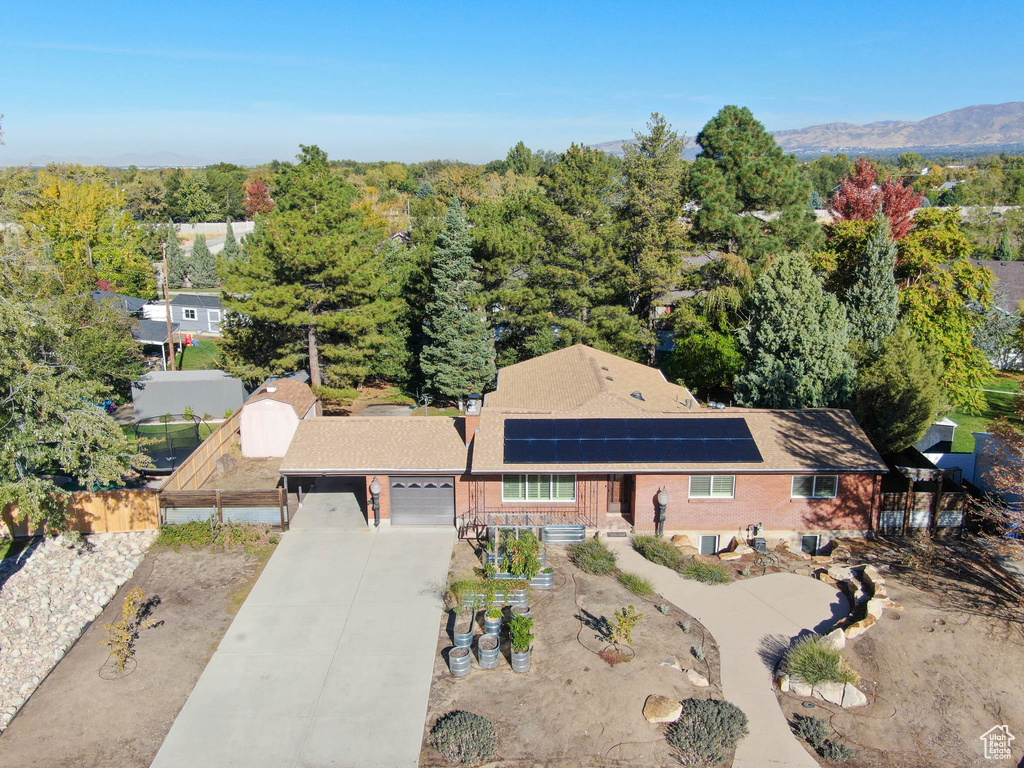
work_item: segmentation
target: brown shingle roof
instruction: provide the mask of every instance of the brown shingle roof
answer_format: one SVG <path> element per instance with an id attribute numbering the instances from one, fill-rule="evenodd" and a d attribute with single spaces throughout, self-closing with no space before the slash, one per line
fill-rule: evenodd
<path id="1" fill-rule="evenodd" d="M 472 472 L 623 472 L 707 472 L 725 469 L 736 472 L 797 471 L 886 471 L 887 467 L 850 413 L 840 409 L 766 410 L 733 408 L 713 411 L 703 410 L 678 414 L 662 414 L 663 418 L 693 418 L 710 419 L 743 417 L 764 460 L 760 463 L 717 463 L 537 464 L 504 464 L 504 421 L 524 414 L 485 410 L 481 414 L 480 430 L 475 437 Z M 544 418 L 580 418 L 579 413 L 545 413 Z"/>
<path id="2" fill-rule="evenodd" d="M 574 416 L 636 416 L 663 413 L 680 413 L 688 411 L 687 400 L 692 400 L 695 408 L 699 407 L 692 395 L 686 388 L 667 382 L 659 370 L 583 345 L 575 345 L 499 370 L 497 390 L 486 395 L 484 412 L 498 410 L 524 413 L 557 411 Z M 632 397 L 632 392 L 639 392 L 644 400 Z"/>
<path id="3" fill-rule="evenodd" d="M 441 417 L 409 417 L 380 418 L 366 417 L 321 417 L 301 421 L 280 467 L 281 474 L 358 473 L 400 471 L 434 471 L 463 472 L 467 465 L 467 451 L 461 430 L 461 419 Z"/>
<path id="4" fill-rule="evenodd" d="M 266 400 L 273 400 L 291 405 L 301 420 L 318 399 L 307 384 L 288 378 L 280 378 L 262 387 L 246 401 L 246 404 Z M 276 391 L 270 392 L 271 387 Z"/>

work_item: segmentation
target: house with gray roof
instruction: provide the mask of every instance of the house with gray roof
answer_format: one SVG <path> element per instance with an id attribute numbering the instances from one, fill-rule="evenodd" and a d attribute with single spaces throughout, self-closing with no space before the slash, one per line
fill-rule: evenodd
<path id="1" fill-rule="evenodd" d="M 179 293 L 170 300 L 171 319 L 179 328 L 182 333 L 213 335 L 221 336 L 221 328 L 224 312 L 222 301 L 218 295 L 204 294 Z M 148 303 L 143 311 L 147 319 L 162 321 L 166 319 L 166 311 L 162 301 Z"/>

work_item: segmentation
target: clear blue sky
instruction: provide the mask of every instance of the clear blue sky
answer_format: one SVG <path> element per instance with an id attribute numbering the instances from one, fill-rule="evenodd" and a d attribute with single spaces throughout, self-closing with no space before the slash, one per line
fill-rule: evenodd
<path id="1" fill-rule="evenodd" d="M 0 147 L 0 166 L 48 157 L 102 159 L 125 153 L 172 152 L 202 160 L 253 163 L 293 157 L 299 143 L 319 143 L 333 158 L 420 160 L 443 156 L 478 162 L 499 157 L 520 138 L 533 148 L 562 150 L 572 142 L 592 143 L 629 137 L 656 110 L 691 138 L 723 104 L 746 104 L 769 129 L 796 128 L 823 122 L 921 118 L 967 105 L 1024 100 L 1024 3 L 872 2 L 526 2 L 219 2 L 10 2 L 0 28 L 0 109 L 7 145 Z"/>

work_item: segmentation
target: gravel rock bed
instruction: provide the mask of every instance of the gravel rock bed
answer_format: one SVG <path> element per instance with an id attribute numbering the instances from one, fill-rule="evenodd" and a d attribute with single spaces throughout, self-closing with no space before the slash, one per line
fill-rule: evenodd
<path id="1" fill-rule="evenodd" d="M 4 729 L 39 684 L 133 573 L 158 535 L 157 530 L 128 533 L 93 534 L 83 538 L 84 546 L 77 548 L 61 537 L 38 542 L 0 563 L 0 732 Z"/>

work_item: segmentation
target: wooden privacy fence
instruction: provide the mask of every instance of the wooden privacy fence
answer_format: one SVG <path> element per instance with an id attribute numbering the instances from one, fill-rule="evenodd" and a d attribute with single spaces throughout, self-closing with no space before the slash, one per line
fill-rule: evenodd
<path id="1" fill-rule="evenodd" d="M 283 487 L 265 490 L 194 490 L 160 491 L 159 504 L 162 522 L 174 524 L 215 518 L 220 522 L 245 522 L 278 525 L 283 531 L 289 528 L 287 498 Z"/>
<path id="2" fill-rule="evenodd" d="M 239 444 L 240 438 L 240 423 L 241 409 L 224 422 L 172 473 L 161 487 L 161 491 L 198 490 L 213 473 L 218 459 L 231 450 L 232 446 Z"/>
<path id="3" fill-rule="evenodd" d="M 71 492 L 67 508 L 71 529 L 84 534 L 140 531 L 158 529 L 160 524 L 160 509 L 157 491 L 148 489 L 124 489 L 111 491 Z M 28 520 L 16 522 L 17 508 L 7 507 L 2 516 L 12 536 L 18 537 L 41 534 L 41 528 L 30 524 Z"/>

